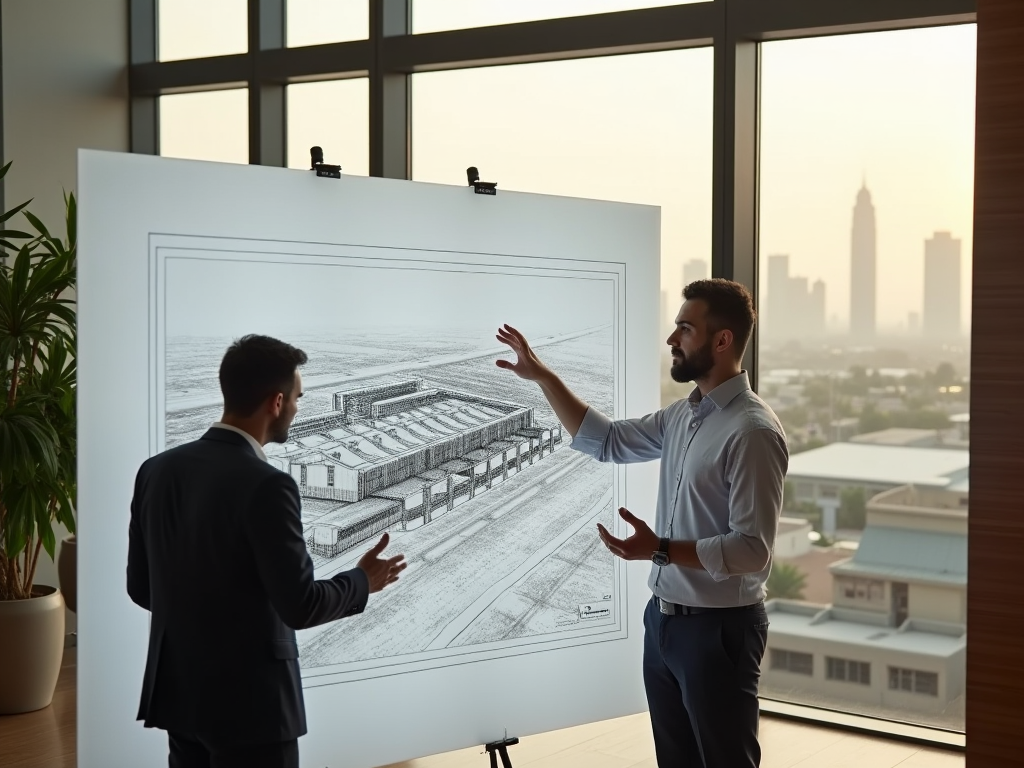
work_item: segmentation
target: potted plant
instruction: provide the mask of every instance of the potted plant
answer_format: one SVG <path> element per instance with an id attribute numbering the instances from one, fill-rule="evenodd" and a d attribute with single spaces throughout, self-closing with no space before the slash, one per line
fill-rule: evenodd
<path id="1" fill-rule="evenodd" d="M 33 584 L 41 552 L 53 559 L 56 545 L 54 523 L 63 523 L 73 534 L 76 490 L 76 324 L 71 294 L 75 285 L 76 253 L 75 196 L 65 195 L 67 241 L 52 237 L 41 221 L 21 205 L 0 215 L 0 245 L 9 253 L 0 265 L 0 681 L 0 714 L 30 711 L 50 705 L 64 649 L 64 604 L 59 590 Z M 8 220 L 21 211 L 36 235 L 6 228 Z M 10 168 L 10 162 L 0 170 L 0 180 Z"/>

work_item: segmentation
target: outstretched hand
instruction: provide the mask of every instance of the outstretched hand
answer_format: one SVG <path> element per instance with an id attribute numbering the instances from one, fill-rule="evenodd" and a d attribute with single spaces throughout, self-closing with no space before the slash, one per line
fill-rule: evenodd
<path id="1" fill-rule="evenodd" d="M 500 359 L 495 362 L 498 367 L 511 371 L 521 378 L 532 381 L 536 381 L 546 373 L 547 369 L 533 351 L 525 337 L 516 329 L 506 324 L 499 328 L 496 337 L 498 341 L 508 346 L 517 356 L 516 362 Z"/>
<path id="2" fill-rule="evenodd" d="M 651 528 L 642 520 L 638 518 L 625 508 L 619 508 L 619 514 L 622 519 L 634 528 L 634 533 L 625 539 L 616 538 L 599 522 L 597 526 L 601 540 L 613 554 L 626 560 L 649 560 L 658 548 L 659 540 Z"/>
<path id="3" fill-rule="evenodd" d="M 365 553 L 356 565 L 365 572 L 368 578 L 370 593 L 378 592 L 398 580 L 400 572 L 406 568 L 405 557 L 402 553 L 387 559 L 379 557 L 389 543 L 389 533 L 384 533 L 378 543 Z"/>

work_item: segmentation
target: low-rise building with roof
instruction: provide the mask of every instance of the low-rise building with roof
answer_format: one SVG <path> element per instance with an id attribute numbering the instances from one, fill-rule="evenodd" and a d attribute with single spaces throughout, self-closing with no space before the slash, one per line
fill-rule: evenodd
<path id="1" fill-rule="evenodd" d="M 562 441 L 561 426 L 537 426 L 532 408 L 516 403 L 443 388 L 424 389 L 416 379 L 335 392 L 332 411 L 294 421 L 288 442 L 268 447 L 268 460 L 294 477 L 303 499 L 317 502 L 318 516 L 306 523 L 306 538 L 312 553 L 328 558 L 394 525 L 406 529 L 411 522 L 428 523 L 438 508 L 452 509 L 459 497 L 472 498 L 498 481 L 551 453 Z"/>
<path id="2" fill-rule="evenodd" d="M 862 488 L 867 498 L 900 486 L 911 484 L 919 488 L 968 490 L 969 452 L 965 450 L 878 445 L 847 442 L 838 442 L 791 456 L 787 475 L 797 502 L 814 502 L 822 511 L 822 531 L 828 535 L 834 535 L 842 488 Z"/>
<path id="3" fill-rule="evenodd" d="M 772 599 L 767 605 L 770 624 L 768 646 L 761 670 L 767 695 L 792 694 L 809 701 L 854 701 L 871 708 L 953 715 L 961 704 L 964 690 L 966 649 L 967 493 L 928 486 L 901 486 L 875 496 L 867 505 L 867 525 L 852 557 L 830 565 L 834 595 L 830 605 Z"/>

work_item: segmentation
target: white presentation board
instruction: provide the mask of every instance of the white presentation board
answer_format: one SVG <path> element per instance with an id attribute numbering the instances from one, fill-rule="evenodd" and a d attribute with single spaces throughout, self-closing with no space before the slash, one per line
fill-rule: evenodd
<path id="1" fill-rule="evenodd" d="M 597 521 L 626 534 L 613 510 L 622 505 L 649 519 L 654 515 L 656 465 L 612 468 L 575 453 L 538 387 L 494 366 L 495 358 L 510 356 L 493 335 L 505 321 L 519 328 L 580 396 L 612 417 L 637 416 L 657 408 L 660 213 L 658 208 L 500 191 L 492 198 L 465 188 L 361 177 L 317 178 L 310 172 L 82 151 L 79 158 L 79 765 L 85 768 L 160 764 L 166 753 L 166 737 L 135 722 L 147 646 L 148 616 L 124 591 L 129 505 L 136 469 L 148 456 L 201 435 L 221 414 L 216 370 L 227 345 L 246 332 L 273 335 L 307 351 L 303 400 L 287 444 L 268 446 L 268 459 L 300 484 L 304 535 L 319 578 L 350 568 L 383 529 L 410 563 L 399 583 L 371 597 L 364 614 L 298 633 L 309 731 L 300 741 L 302 765 L 362 768 L 479 744 L 642 711 L 641 644 L 648 564 L 619 562 L 598 542 Z"/>

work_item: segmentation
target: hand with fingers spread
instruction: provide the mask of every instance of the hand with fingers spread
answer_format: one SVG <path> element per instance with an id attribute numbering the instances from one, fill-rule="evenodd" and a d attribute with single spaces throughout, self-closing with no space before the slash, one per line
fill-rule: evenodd
<path id="1" fill-rule="evenodd" d="M 619 514 L 622 519 L 634 528 L 634 533 L 625 539 L 616 538 L 599 522 L 597 526 L 602 541 L 613 554 L 626 560 L 650 560 L 653 554 L 659 547 L 659 539 L 651 528 L 642 520 L 638 518 L 625 508 L 619 508 Z"/>
<path id="2" fill-rule="evenodd" d="M 517 355 L 517 362 L 500 359 L 495 362 L 498 367 L 511 371 L 521 378 L 532 381 L 537 381 L 550 372 L 534 353 L 525 337 L 522 333 L 508 324 L 504 325 L 498 329 L 496 339 L 507 346 Z"/>
<path id="3" fill-rule="evenodd" d="M 368 578 L 370 593 L 378 592 L 398 580 L 400 572 L 406 568 L 405 556 L 401 554 L 388 558 L 379 557 L 389 543 L 389 535 L 384 533 L 378 543 L 365 553 L 356 565 L 365 572 Z"/>

